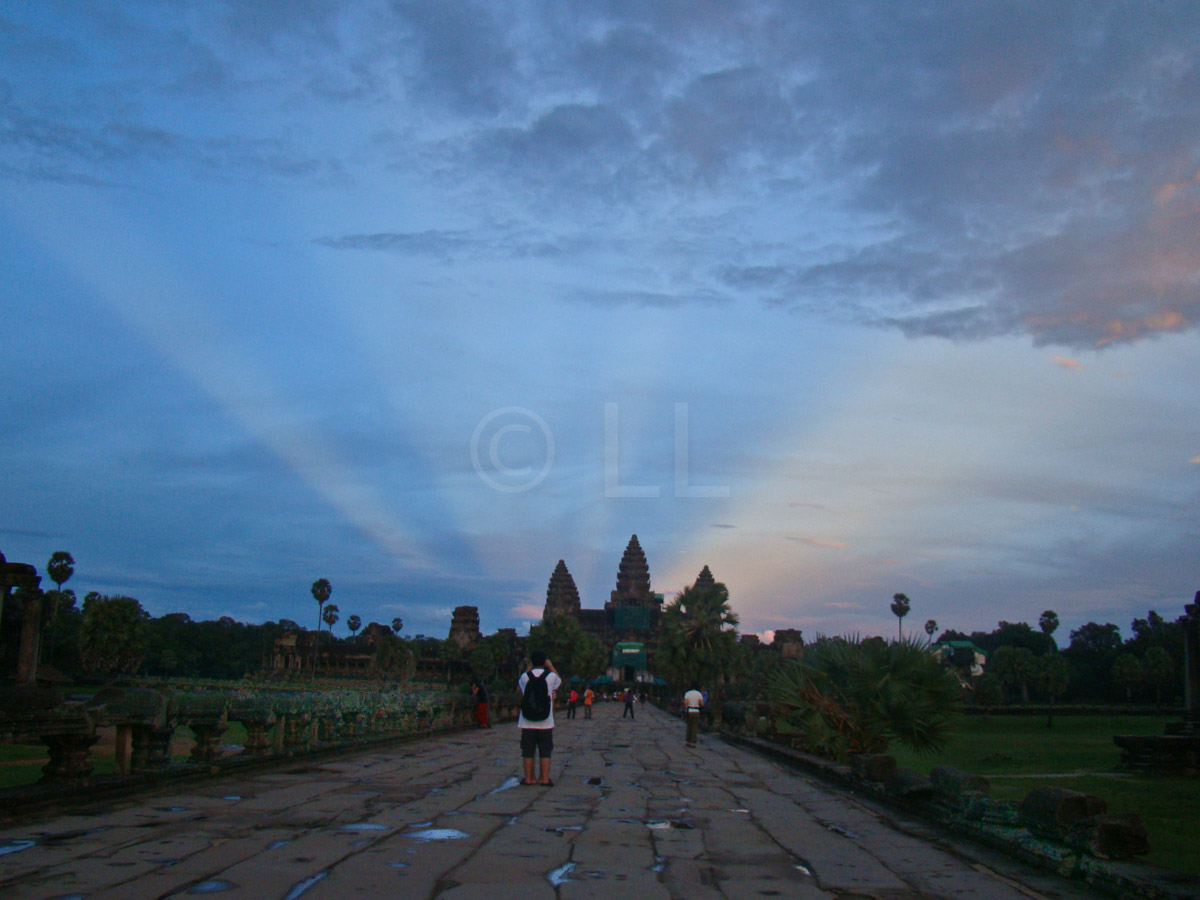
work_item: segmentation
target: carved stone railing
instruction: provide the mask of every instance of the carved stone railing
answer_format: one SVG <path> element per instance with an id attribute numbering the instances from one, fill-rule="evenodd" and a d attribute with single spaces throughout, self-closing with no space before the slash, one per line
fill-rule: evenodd
<path id="1" fill-rule="evenodd" d="M 288 758 L 333 747 L 344 747 L 462 727 L 472 723 L 473 706 L 469 695 L 429 690 L 341 690 L 307 691 L 297 689 L 193 687 L 184 691 L 165 684 L 158 687 L 105 688 L 88 701 L 70 702 L 43 689 L 10 688 L 0 693 L 0 735 L 25 740 L 35 737 L 47 745 L 49 761 L 42 771 L 41 784 L 84 787 L 94 782 L 93 749 L 98 740 L 97 728 L 115 727 L 115 770 L 118 775 L 134 775 L 206 768 L 216 772 L 249 759 Z M 195 740 L 187 762 L 172 762 L 169 749 L 178 729 L 189 728 Z M 242 748 L 232 750 L 221 742 L 232 723 L 241 723 L 247 733 Z M 492 703 L 492 717 L 501 721 L 516 717 L 516 708 L 509 703 Z"/>

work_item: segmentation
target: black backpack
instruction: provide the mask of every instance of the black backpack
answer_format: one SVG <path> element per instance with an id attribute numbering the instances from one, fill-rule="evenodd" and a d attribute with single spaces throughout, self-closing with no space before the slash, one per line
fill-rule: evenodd
<path id="1" fill-rule="evenodd" d="M 521 714 L 526 721 L 535 722 L 543 721 L 549 718 L 551 713 L 550 695 L 547 682 L 548 670 L 544 670 L 540 676 L 533 674 L 532 669 L 528 674 L 528 678 L 524 691 L 521 704 Z"/>

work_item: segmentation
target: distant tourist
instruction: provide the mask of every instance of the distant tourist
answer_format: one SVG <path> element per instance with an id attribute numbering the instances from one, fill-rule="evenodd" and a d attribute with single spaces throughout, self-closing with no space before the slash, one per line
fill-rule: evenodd
<path id="1" fill-rule="evenodd" d="M 489 709 L 489 699 L 486 687 L 482 682 L 473 682 L 472 687 L 472 693 L 475 705 L 476 728 L 490 728 Z"/>
<path id="2" fill-rule="evenodd" d="M 553 748 L 553 697 L 562 682 L 552 663 L 548 660 L 545 651 L 536 650 L 531 653 L 531 668 L 520 676 L 518 683 L 522 698 L 518 723 L 524 775 L 523 784 L 553 786 L 550 771 Z M 539 762 L 539 772 L 536 781 L 534 759 L 537 755 Z"/>
<path id="3" fill-rule="evenodd" d="M 575 719 L 579 695 L 576 689 L 572 688 L 568 694 L 567 707 L 567 719 Z"/>
<path id="4" fill-rule="evenodd" d="M 595 694 L 590 684 L 585 690 L 583 699 L 585 710 L 585 719 L 592 719 L 592 709 L 595 698 Z"/>
<path id="5" fill-rule="evenodd" d="M 694 684 L 690 690 L 685 693 L 683 698 L 684 712 L 686 719 L 686 746 L 695 747 L 697 741 L 701 710 L 705 703 L 705 697 Z"/>
<path id="6" fill-rule="evenodd" d="M 624 708 L 622 718 L 627 715 L 631 718 L 635 718 L 634 711 L 634 691 L 630 688 L 626 688 L 623 693 Z"/>

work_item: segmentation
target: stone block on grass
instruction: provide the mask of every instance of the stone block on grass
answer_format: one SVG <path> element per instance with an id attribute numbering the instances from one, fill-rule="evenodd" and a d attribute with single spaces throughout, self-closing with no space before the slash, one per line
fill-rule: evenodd
<path id="1" fill-rule="evenodd" d="M 885 754 L 870 754 L 864 753 L 855 755 L 850 759 L 851 766 L 857 776 L 868 780 L 878 782 L 885 782 L 889 776 L 897 769 L 897 763 L 895 757 Z"/>
<path id="2" fill-rule="evenodd" d="M 935 796 L 934 786 L 929 776 L 911 769 L 903 768 L 897 768 L 889 774 L 885 782 L 885 787 L 888 794 L 908 801 L 929 801 Z"/>
<path id="3" fill-rule="evenodd" d="M 938 795 L 946 800 L 959 801 L 966 792 L 985 794 L 990 793 L 990 783 L 986 777 L 971 774 L 950 766 L 939 766 L 934 767 L 930 772 L 930 778 Z"/>
<path id="4" fill-rule="evenodd" d="M 1031 832 L 1057 838 L 1065 837 L 1070 828 L 1080 821 L 1096 816 L 1104 815 L 1108 810 L 1103 799 L 1077 791 L 1051 786 L 1043 786 L 1031 790 L 1019 804 L 1020 820 Z"/>
<path id="5" fill-rule="evenodd" d="M 1097 815 L 1080 820 L 1071 826 L 1064 839 L 1068 845 L 1097 857 L 1108 859 L 1125 859 L 1148 853 L 1150 849 L 1146 830 L 1140 816 L 1136 814 L 1118 815 Z"/>

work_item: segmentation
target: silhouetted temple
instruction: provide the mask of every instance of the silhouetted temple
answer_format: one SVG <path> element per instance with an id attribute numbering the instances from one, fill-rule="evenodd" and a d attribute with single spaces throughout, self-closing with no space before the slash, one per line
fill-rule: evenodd
<path id="1" fill-rule="evenodd" d="M 649 681 L 653 676 L 655 655 L 661 640 L 663 595 L 653 592 L 647 559 L 635 533 L 630 539 L 619 564 L 615 587 L 602 609 L 582 609 L 579 592 L 564 560 L 559 560 L 550 578 L 543 617 L 555 614 L 572 614 L 584 631 L 598 637 L 610 655 L 609 677 L 618 682 Z M 696 582 L 697 587 L 712 587 L 716 581 L 705 565 Z"/>

